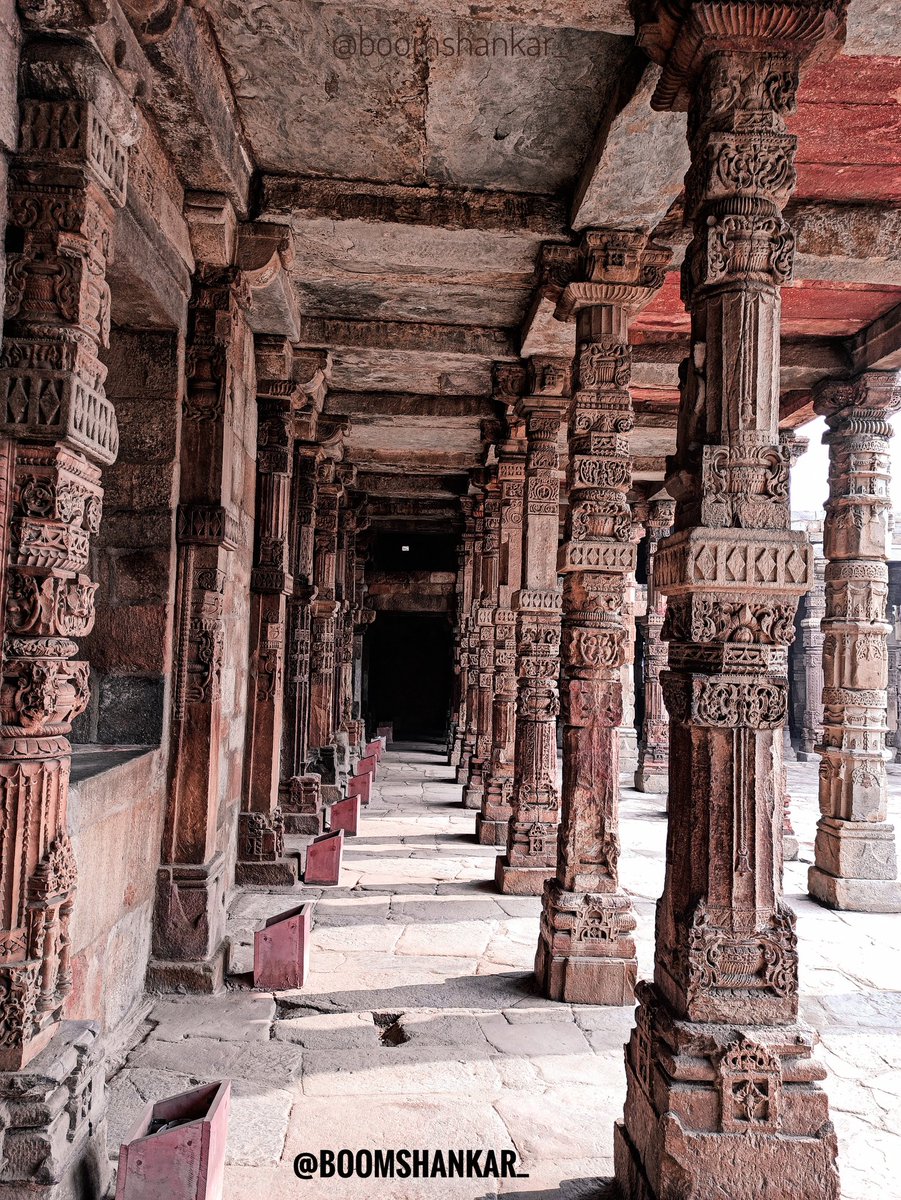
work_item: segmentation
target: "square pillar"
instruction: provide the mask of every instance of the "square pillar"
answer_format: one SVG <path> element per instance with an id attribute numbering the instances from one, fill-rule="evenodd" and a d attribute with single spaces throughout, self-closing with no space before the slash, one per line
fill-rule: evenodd
<path id="1" fill-rule="evenodd" d="M 568 513 L 557 569 L 563 577 L 562 668 L 564 735 L 562 810 L 555 877 L 545 885 L 535 973 L 539 988 L 548 998 L 580 1003 L 627 1004 L 633 1001 L 637 969 L 633 931 L 636 923 L 631 901 L 618 881 L 619 726 L 622 722 L 622 666 L 626 656 L 627 632 L 624 611 L 627 580 L 635 567 L 632 514 L 626 499 L 632 480 L 629 434 L 634 423 L 629 384 L 631 364 L 627 322 L 661 286 L 670 251 L 648 244 L 646 236 L 616 231 L 591 231 L 583 239 L 575 280 L 566 285 L 556 311 L 561 319 L 576 315 L 576 361 L 573 397 L 569 412 Z"/>

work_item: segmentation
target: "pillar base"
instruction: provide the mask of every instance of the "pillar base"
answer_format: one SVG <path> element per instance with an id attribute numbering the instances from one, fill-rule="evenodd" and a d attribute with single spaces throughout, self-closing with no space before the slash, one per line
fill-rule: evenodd
<path id="1" fill-rule="evenodd" d="M 901 884 L 896 880 L 886 880 L 836 877 L 812 865 L 808 872 L 808 888 L 811 898 L 830 908 L 849 911 L 893 913 L 901 912 Z"/>
<path id="2" fill-rule="evenodd" d="M 308 774 L 301 776 L 296 776 L 279 784 L 279 806 L 281 809 L 285 834 L 315 836 L 323 832 L 324 826 L 322 788 L 320 776 L 312 774 Z"/>
<path id="3" fill-rule="evenodd" d="M 105 1068 L 98 1027 L 95 1023 L 64 1021 L 50 1043 L 21 1072 L 0 1072 L 0 1111 L 4 1112 L 3 1155 L 0 1164 L 0 1199 L 7 1200 L 83 1200 L 106 1195 L 110 1182 L 110 1166 L 106 1147 Z"/>
<path id="4" fill-rule="evenodd" d="M 815 1084 L 826 1072 L 812 1057 L 814 1034 L 803 1026 L 744 1026 L 673 1020 L 652 984 L 639 985 L 640 1008 L 626 1054 L 627 1094 L 624 1119 L 615 1126 L 614 1143 L 615 1175 L 621 1194 L 632 1200 L 666 1200 L 677 1195 L 708 1198 L 727 1195 L 734 1200 L 839 1200 L 836 1136 L 829 1118 L 827 1095 Z"/>
<path id="5" fill-rule="evenodd" d="M 482 845 L 502 847 L 507 844 L 508 820 L 487 818 L 480 813 L 476 818 L 476 841 Z"/>
<path id="6" fill-rule="evenodd" d="M 798 838 L 793 834 L 783 834 L 783 861 L 797 861 L 799 853 L 799 845 Z"/>
<path id="7" fill-rule="evenodd" d="M 151 958 L 147 968 L 146 985 L 147 991 L 167 993 L 216 994 L 224 988 L 227 943 L 223 942 L 214 954 L 206 959 L 198 961 L 180 961 Z"/>
<path id="8" fill-rule="evenodd" d="M 507 856 L 499 856 L 496 861 L 495 882 L 498 889 L 502 894 L 525 896 L 542 896 L 545 884 L 554 874 L 556 865 L 535 866 L 511 865 Z"/>
<path id="9" fill-rule="evenodd" d="M 619 759 L 620 779 L 632 779 L 638 767 L 638 742 L 637 731 L 633 728 L 620 727 L 618 731 L 619 741 Z"/>
<path id="10" fill-rule="evenodd" d="M 324 814 L 321 810 L 318 814 L 285 814 L 284 821 L 284 831 L 286 835 L 317 836 L 324 831 Z"/>
<path id="11" fill-rule="evenodd" d="M 576 893 L 563 889 L 556 878 L 546 881 L 535 969 L 536 980 L 541 993 L 549 999 L 575 1003 L 618 1006 L 634 1004 L 637 969 L 634 940 L 631 935 L 637 924 L 631 902 L 623 893 Z"/>
<path id="12" fill-rule="evenodd" d="M 664 765 L 640 764 L 634 775 L 634 785 L 635 789 L 644 793 L 655 794 L 667 794 L 669 790 L 669 783 L 668 768 Z"/>
<path id="13" fill-rule="evenodd" d="M 297 883 L 299 871 L 297 859 L 293 857 L 285 857 L 269 862 L 237 862 L 235 866 L 235 886 L 284 887 L 292 887 Z"/>
<path id="14" fill-rule="evenodd" d="M 481 810 L 482 804 L 482 788 L 468 784 L 464 791 L 462 802 L 464 808 L 472 810 Z"/>

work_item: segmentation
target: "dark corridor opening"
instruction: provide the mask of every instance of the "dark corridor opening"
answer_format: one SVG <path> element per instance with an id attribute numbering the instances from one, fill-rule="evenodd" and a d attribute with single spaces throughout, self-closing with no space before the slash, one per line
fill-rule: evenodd
<path id="1" fill-rule="evenodd" d="M 443 739 L 447 733 L 452 681 L 452 628 L 447 614 L 379 612 L 367 635 L 368 682 L 367 697 L 368 719 L 371 729 L 382 723 L 393 722 L 395 738 L 400 740 Z"/>

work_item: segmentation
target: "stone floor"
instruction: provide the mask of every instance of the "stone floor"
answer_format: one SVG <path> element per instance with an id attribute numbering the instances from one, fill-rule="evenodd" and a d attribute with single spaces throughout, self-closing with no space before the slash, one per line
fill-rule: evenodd
<path id="1" fill-rule="evenodd" d="M 116 1149 L 144 1102 L 218 1077 L 233 1079 L 225 1200 L 293 1200 L 304 1195 L 329 1200 L 438 1200 L 485 1200 L 515 1194 L 525 1200 L 596 1198 L 612 1171 L 612 1128 L 623 1103 L 622 1047 L 632 1023 L 632 1011 L 552 1004 L 532 994 L 530 972 L 537 936 L 539 900 L 496 895 L 493 884 L 494 851 L 473 843 L 473 813 L 464 811 L 449 768 L 433 750 L 409 748 L 388 753 L 358 837 L 347 843 L 341 887 L 316 892 L 311 973 L 303 992 L 255 993 L 249 987 L 250 942 L 255 923 L 287 906 L 285 892 L 244 892 L 233 899 L 228 927 L 233 943 L 231 988 L 225 996 L 159 1000 L 110 1086 L 111 1144 Z M 816 763 L 788 768 L 801 859 L 786 868 L 786 894 L 798 913 L 803 1016 L 821 1032 L 832 1111 L 839 1138 L 844 1200 L 897 1196 L 901 1161 L 901 917 L 826 912 L 803 896 L 816 814 Z M 528 1179 L 401 1181 L 339 1180 L 301 1182 L 292 1173 L 293 1158 L 301 1151 L 344 1148 L 515 1148 Z M 662 884 L 665 819 L 661 798 L 625 790 L 622 805 L 622 876 L 638 910 L 640 973 L 651 972 L 654 900 Z M 892 767 L 893 817 L 898 821 L 899 776 Z"/>

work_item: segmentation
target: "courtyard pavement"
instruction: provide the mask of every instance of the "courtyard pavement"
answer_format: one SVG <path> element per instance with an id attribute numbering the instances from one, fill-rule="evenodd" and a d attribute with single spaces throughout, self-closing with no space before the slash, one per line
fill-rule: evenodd
<path id="1" fill-rule="evenodd" d="M 213 1079 L 233 1080 L 225 1200 L 488 1200 L 513 1194 L 524 1200 L 585 1200 L 601 1196 L 612 1171 L 612 1130 L 624 1101 L 623 1045 L 632 1026 L 632 1010 L 551 1003 L 533 994 L 531 982 L 540 900 L 497 895 L 493 882 L 495 850 L 473 842 L 474 813 L 464 810 L 450 768 L 432 748 L 395 748 L 386 755 L 358 837 L 347 841 L 339 888 L 245 891 L 234 897 L 229 916 L 233 968 L 226 995 L 158 999 L 109 1087 L 110 1145 L 114 1154 L 144 1103 Z M 788 774 L 801 859 L 786 866 L 785 892 L 798 917 L 803 1017 L 821 1033 L 818 1053 L 828 1068 L 827 1088 L 839 1142 L 843 1200 L 901 1196 L 901 916 L 838 913 L 807 900 L 805 884 L 817 814 L 817 763 L 790 764 Z M 297 1179 L 291 1164 L 302 1151 L 378 1148 L 515 1150 L 526 1178 L 469 1180 Z M 640 976 L 651 974 L 654 902 L 661 889 L 666 821 L 662 798 L 624 789 L 621 810 L 621 879 L 635 901 Z M 297 902 L 300 893 L 315 899 L 310 975 L 302 991 L 267 993 L 250 989 L 252 931 L 261 920 Z M 899 768 L 891 767 L 892 818 L 899 822 Z"/>

